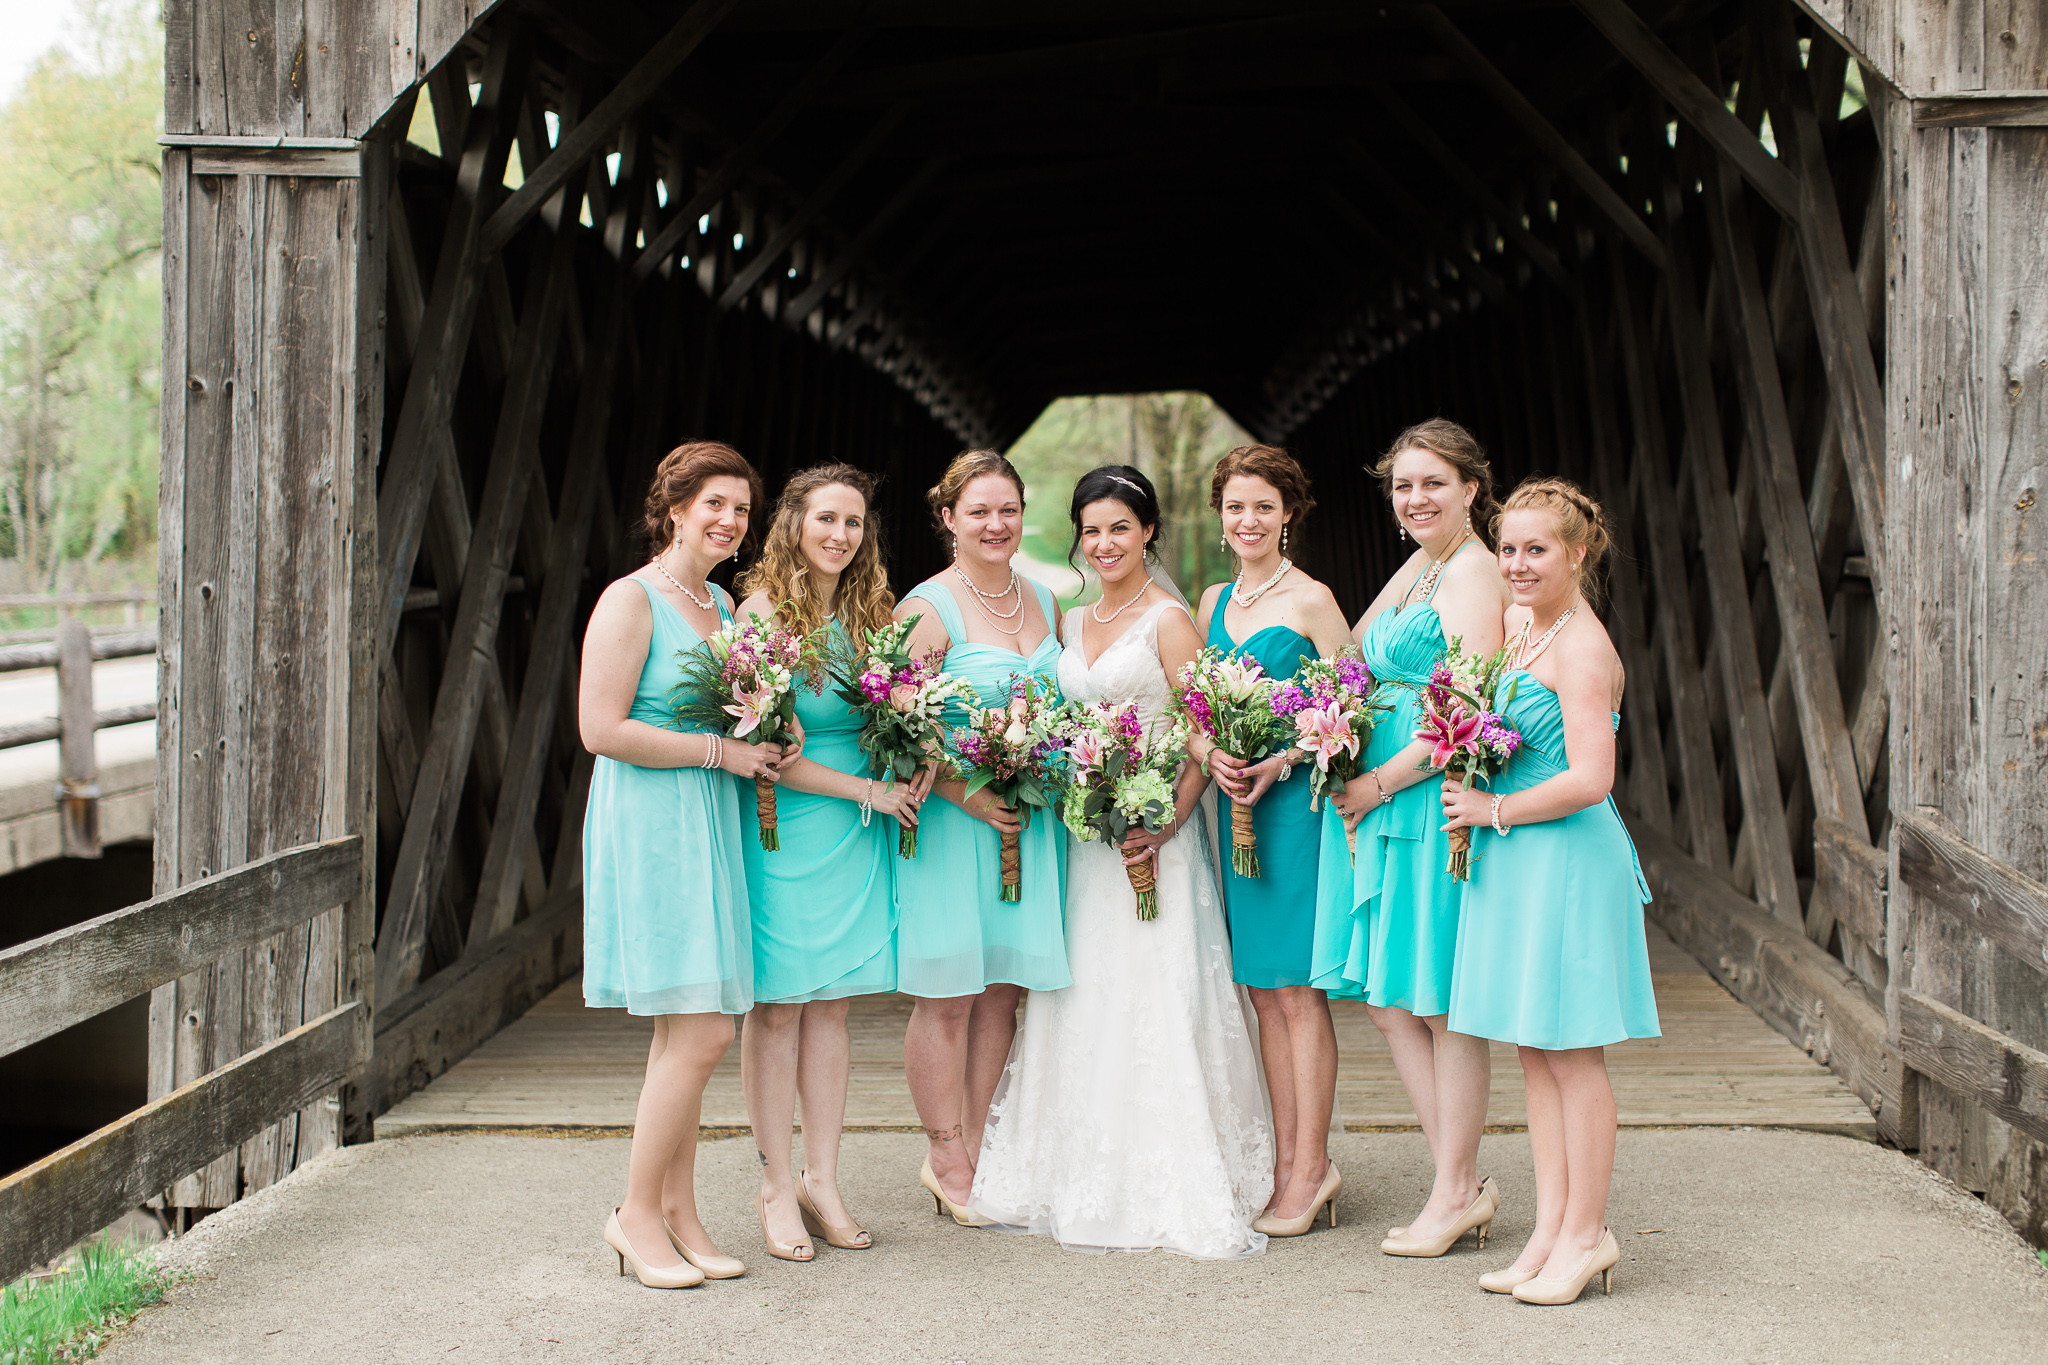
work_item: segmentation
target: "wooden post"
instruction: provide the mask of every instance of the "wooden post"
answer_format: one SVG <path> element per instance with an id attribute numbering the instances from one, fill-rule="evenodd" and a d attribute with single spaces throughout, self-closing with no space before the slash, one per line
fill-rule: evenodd
<path id="1" fill-rule="evenodd" d="M 80 618 L 66 614 L 57 626 L 58 660 L 60 775 L 55 794 L 60 813 L 61 847 L 65 857 L 96 858 L 101 856 L 99 821 L 91 629 Z"/>

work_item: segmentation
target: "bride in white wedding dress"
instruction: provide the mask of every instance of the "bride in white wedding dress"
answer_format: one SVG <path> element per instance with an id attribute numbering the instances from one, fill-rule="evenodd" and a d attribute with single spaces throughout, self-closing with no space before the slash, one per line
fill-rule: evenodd
<path id="1" fill-rule="evenodd" d="M 1073 985 L 1057 991 L 1032 992 L 988 1119 L 971 1198 L 975 1211 L 1006 1227 L 1050 1235 L 1071 1250 L 1165 1249 L 1198 1258 L 1230 1258 L 1262 1253 L 1267 1238 L 1250 1228 L 1271 1195 L 1273 1156 L 1269 1111 L 1255 1043 L 1232 972 L 1221 901 L 1198 803 L 1207 778 L 1193 769 L 1179 783 L 1176 820 L 1165 836 L 1135 836 L 1125 850 L 1156 857 L 1158 918 L 1140 921 L 1120 850 L 1069 836 L 1065 934 Z M 1057 678 L 1067 698 L 1135 704 L 1147 725 L 1173 705 L 1168 679 L 1201 645 L 1185 603 L 1164 576 L 1148 576 L 1144 551 L 1159 527 L 1157 498 L 1143 473 L 1114 465 L 1083 476 L 1072 505 L 1080 548 L 1103 579 L 1103 600 L 1067 614 Z"/>

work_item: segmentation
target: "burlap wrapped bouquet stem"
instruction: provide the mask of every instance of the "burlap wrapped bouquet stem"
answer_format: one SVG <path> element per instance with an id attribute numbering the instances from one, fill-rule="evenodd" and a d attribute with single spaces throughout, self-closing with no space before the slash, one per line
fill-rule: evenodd
<path id="1" fill-rule="evenodd" d="M 1000 836 L 1001 889 L 999 899 L 1002 903 L 1018 903 L 1021 899 L 1021 854 L 1019 833 L 1003 832 Z"/>
<path id="2" fill-rule="evenodd" d="M 1155 864 L 1151 858 L 1140 862 L 1126 864 L 1125 868 L 1130 885 L 1137 896 L 1137 916 L 1140 920 L 1149 921 L 1157 917 L 1157 908 Z"/>
<path id="3" fill-rule="evenodd" d="M 1261 875 L 1256 849 L 1256 834 L 1253 821 L 1254 807 L 1232 801 L 1232 868 L 1241 876 L 1256 878 Z"/>
<path id="4" fill-rule="evenodd" d="M 761 847 L 769 852 L 779 850 L 779 834 L 777 828 L 777 785 L 774 779 L 763 774 L 754 779 Z"/>

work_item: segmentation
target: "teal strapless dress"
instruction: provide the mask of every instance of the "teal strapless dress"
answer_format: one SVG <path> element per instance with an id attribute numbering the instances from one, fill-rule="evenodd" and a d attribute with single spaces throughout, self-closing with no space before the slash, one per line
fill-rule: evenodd
<path id="1" fill-rule="evenodd" d="M 1448 1013 L 1459 920 L 1460 887 L 1445 871 L 1449 850 L 1441 813 L 1440 776 L 1430 776 L 1368 812 L 1357 827 L 1354 862 L 1339 812 L 1325 805 L 1320 852 L 1322 872 L 1316 918 L 1313 982 L 1334 998 L 1362 999 L 1375 1006 L 1400 1008 L 1425 1017 Z M 1364 661 L 1381 687 L 1377 699 L 1393 707 L 1378 720 L 1367 747 L 1364 768 L 1379 767 L 1413 742 L 1420 706 L 1420 691 L 1448 644 L 1430 594 L 1403 609 L 1383 611 L 1369 623 L 1361 644 Z M 1361 777 L 1368 791 L 1377 792 L 1369 778 Z"/>
<path id="2" fill-rule="evenodd" d="M 1488 828 L 1475 831 L 1471 878 L 1463 885 L 1463 908 L 1451 996 L 1449 1027 L 1457 1032 L 1544 1050 L 1567 1050 L 1660 1036 L 1642 909 L 1651 898 L 1632 844 L 1611 797 L 1563 818 L 1516 827 L 1505 840 Z M 1505 794 L 1531 788 L 1565 769 L 1563 714 L 1558 698 L 1525 671 L 1506 715 L 1529 744 L 1496 777 L 1491 790 Z"/>
<path id="3" fill-rule="evenodd" d="M 897 826 L 888 816 L 875 816 L 864 828 L 857 803 L 840 798 L 799 792 L 785 785 L 778 790 L 777 812 L 781 849 L 770 852 L 760 848 L 757 810 L 753 801 L 743 801 L 745 836 L 741 841 L 751 908 L 755 998 L 763 1003 L 793 1003 L 895 991 L 893 868 Z M 805 732 L 804 757 L 836 771 L 867 777 L 871 764 L 859 745 L 861 718 L 827 685 L 819 694 L 800 684 L 795 707 Z M 835 619 L 826 627 L 835 645 L 846 644 L 844 627 Z"/>
<path id="4" fill-rule="evenodd" d="M 1319 874 L 1320 815 L 1310 809 L 1310 786 L 1305 770 L 1294 773 L 1289 781 L 1273 783 L 1252 811 L 1261 876 L 1253 879 L 1238 875 L 1225 855 L 1221 869 L 1221 887 L 1230 934 L 1234 981 L 1251 987 L 1270 989 L 1312 984 L 1312 953 Z M 1270 676 L 1286 679 L 1297 674 L 1303 657 L 1318 657 L 1314 642 L 1287 627 L 1265 627 L 1238 644 L 1225 625 L 1230 603 L 1227 586 L 1212 615 L 1207 645 L 1252 656 Z M 1228 798 L 1218 795 L 1219 840 L 1228 847 L 1230 817 Z"/>
<path id="5" fill-rule="evenodd" d="M 918 857 L 895 862 L 897 990 L 924 999 L 978 994 L 989 984 L 1012 983 L 1033 990 L 1056 990 L 1071 985 L 1064 934 L 1065 830 L 1053 813 L 1038 809 L 1020 839 L 1022 894 L 1019 903 L 1000 902 L 1000 838 L 994 829 L 941 798 L 922 806 Z M 1055 686 L 1060 643 L 1051 633 L 1028 658 L 1001 647 L 967 641 L 960 608 L 948 589 L 928 582 L 906 595 L 936 612 L 950 635 L 946 671 L 970 681 L 985 706 L 1007 700 L 1015 677 L 1028 672 Z M 1057 619 L 1051 592 L 1032 582 L 1049 624 Z M 965 712 L 957 707 L 949 709 L 948 725 L 964 725 Z"/>
<path id="6" fill-rule="evenodd" d="M 736 780 L 721 770 L 644 768 L 600 756 L 594 763 L 584 827 L 584 995 L 588 1007 L 624 1008 L 634 1015 L 745 1013 L 754 1003 L 749 901 L 740 842 L 754 832 L 742 824 Z M 635 580 L 648 593 L 653 617 L 652 639 L 628 717 L 665 729 L 683 729 L 671 713 L 670 694 L 681 677 L 677 653 L 704 647 L 702 639 L 677 610 L 642 580 Z M 720 595 L 720 620 L 730 620 L 729 609 Z"/>

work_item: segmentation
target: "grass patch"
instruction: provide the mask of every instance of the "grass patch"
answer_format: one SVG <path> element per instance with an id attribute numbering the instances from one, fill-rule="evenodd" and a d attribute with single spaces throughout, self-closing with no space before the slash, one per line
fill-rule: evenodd
<path id="1" fill-rule="evenodd" d="M 170 1279 L 151 1250 L 130 1239 L 103 1238 L 81 1248 L 75 1257 L 52 1274 L 20 1281 L 0 1291 L 0 1365 L 54 1365 L 91 1359 L 110 1338 L 112 1332 L 163 1297 Z"/>

